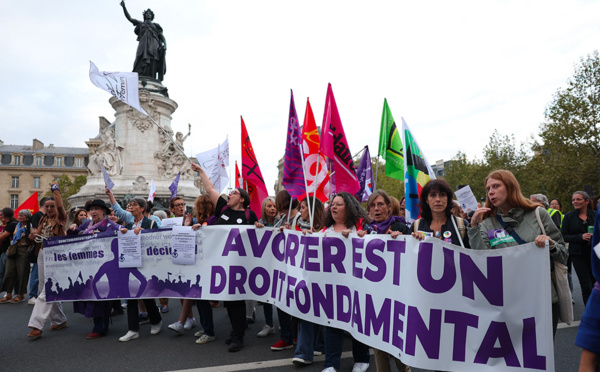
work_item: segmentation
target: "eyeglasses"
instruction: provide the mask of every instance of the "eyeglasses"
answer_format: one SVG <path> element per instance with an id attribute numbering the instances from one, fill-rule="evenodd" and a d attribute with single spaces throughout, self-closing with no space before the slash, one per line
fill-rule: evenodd
<path id="1" fill-rule="evenodd" d="M 343 207 L 346 205 L 343 203 L 332 203 L 331 206 L 334 207 L 332 206 L 339 207 Z"/>
<path id="2" fill-rule="evenodd" d="M 174 204 L 174 207 L 184 207 L 185 205 L 185 203 L 177 203 L 179 204 Z"/>
<path id="3" fill-rule="evenodd" d="M 238 190 L 233 190 L 228 194 L 231 195 L 237 195 L 235 194 L 239 195 L 240 194 Z"/>

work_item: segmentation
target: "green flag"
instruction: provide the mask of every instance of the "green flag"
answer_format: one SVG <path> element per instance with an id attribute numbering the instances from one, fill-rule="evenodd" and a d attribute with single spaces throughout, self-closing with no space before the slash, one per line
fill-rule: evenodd
<path id="1" fill-rule="evenodd" d="M 390 177 L 400 180 L 404 180 L 404 163 L 402 139 L 399 132 L 386 99 L 384 99 L 384 104 L 382 116 L 379 142 L 378 153 L 386 162 L 386 167 L 385 174 Z"/>

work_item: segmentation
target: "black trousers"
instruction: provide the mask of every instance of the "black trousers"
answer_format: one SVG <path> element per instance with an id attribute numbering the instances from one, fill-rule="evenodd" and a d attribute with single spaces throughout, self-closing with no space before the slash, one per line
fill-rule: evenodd
<path id="1" fill-rule="evenodd" d="M 139 331 L 139 308 L 137 299 L 127 300 L 127 309 L 128 329 L 135 332 Z M 157 307 L 154 299 L 141 299 L 145 303 L 149 318 L 151 324 L 156 324 L 163 320 Z"/>
<path id="2" fill-rule="evenodd" d="M 570 256 L 578 278 L 580 283 L 584 304 L 587 304 L 588 299 L 591 294 L 595 281 L 592 271 L 591 264 L 591 246 L 586 246 L 582 251 L 582 255 L 572 255 Z"/>
<path id="3" fill-rule="evenodd" d="M 247 325 L 246 321 L 246 317 L 245 300 L 239 300 L 237 301 L 226 301 L 224 304 L 227 310 L 228 316 L 230 320 L 232 328 L 231 335 L 232 341 L 243 341 L 244 336 Z"/>

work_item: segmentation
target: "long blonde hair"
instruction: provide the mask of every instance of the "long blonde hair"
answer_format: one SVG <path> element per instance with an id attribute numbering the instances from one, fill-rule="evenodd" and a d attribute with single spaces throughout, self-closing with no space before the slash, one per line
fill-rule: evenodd
<path id="1" fill-rule="evenodd" d="M 495 170 L 488 174 L 483 185 L 487 185 L 487 182 L 490 178 L 502 182 L 505 187 L 507 192 L 506 203 L 512 208 L 521 208 L 527 211 L 533 210 L 540 205 L 524 197 L 522 194 L 519 183 L 513 173 L 507 170 Z M 483 215 L 484 219 L 491 216 L 495 216 L 498 208 L 493 205 L 487 197 L 486 197 L 485 207 L 491 210 Z M 487 190 L 485 195 L 487 196 Z"/>

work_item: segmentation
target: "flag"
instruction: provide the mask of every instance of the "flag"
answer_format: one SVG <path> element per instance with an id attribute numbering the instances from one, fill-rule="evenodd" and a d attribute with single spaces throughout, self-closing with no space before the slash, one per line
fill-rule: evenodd
<path id="1" fill-rule="evenodd" d="M 412 222 L 420 217 L 419 197 L 422 189 L 425 184 L 432 179 L 436 179 L 434 173 L 413 136 L 404 119 L 402 119 L 404 138 L 405 158 L 404 156 L 405 182 L 405 218 L 408 222 Z"/>
<path id="2" fill-rule="evenodd" d="M 282 182 L 283 187 L 286 189 L 292 198 L 297 198 L 305 193 L 305 187 L 300 148 L 300 132 L 299 123 L 294 101 L 293 91 L 291 91 L 289 114 L 284 162 Z"/>
<path id="3" fill-rule="evenodd" d="M 600 240 L 600 208 L 597 208 L 594 224 L 594 228 L 592 238 L 592 243 L 591 245 L 596 255 L 592 254 L 592 273 L 596 281 L 600 282 L 600 255 L 599 251 L 600 247 L 599 248 Z"/>
<path id="4" fill-rule="evenodd" d="M 90 65 L 89 76 L 92 83 L 99 88 L 108 92 L 113 96 L 149 117 L 149 115 L 140 107 L 139 98 L 138 75 L 136 72 L 113 72 L 99 71 L 95 64 L 90 61 Z"/>
<path id="5" fill-rule="evenodd" d="M 18 216 L 18 212 L 22 210 L 28 210 L 33 214 L 39 211 L 39 209 L 38 192 L 36 191 L 27 199 L 21 204 L 18 207 L 14 212 L 15 217 L 17 214 Z"/>
<path id="6" fill-rule="evenodd" d="M 111 191 L 115 184 L 114 183 L 111 179 L 106 170 L 104 166 L 104 162 L 102 159 L 101 165 L 103 177 L 104 177 L 105 185 Z"/>
<path id="7" fill-rule="evenodd" d="M 382 159 L 386 161 L 385 168 L 385 174 L 390 177 L 400 180 L 404 180 L 404 164 L 402 138 L 399 132 L 386 99 L 384 99 L 384 104 L 381 122 L 378 155 L 382 156 Z"/>
<path id="8" fill-rule="evenodd" d="M 360 188 L 356 195 L 361 202 L 366 202 L 371 194 L 373 193 L 373 186 L 374 182 L 372 168 L 370 153 L 368 147 L 369 146 L 365 146 L 362 157 L 357 170 L 357 174 L 359 182 Z"/>
<path id="9" fill-rule="evenodd" d="M 172 183 L 169 187 L 169 189 L 171 192 L 171 199 L 175 198 L 177 196 L 177 192 L 178 184 L 180 177 L 180 171 Z"/>
<path id="10" fill-rule="evenodd" d="M 152 202 L 154 201 L 156 189 L 153 179 L 151 181 L 149 194 L 148 199 L 148 201 Z"/>
<path id="11" fill-rule="evenodd" d="M 302 141 L 304 161 L 305 172 L 307 184 L 307 193 L 314 195 L 316 190 L 316 197 L 323 202 L 327 201 L 329 197 L 330 189 L 329 175 L 326 161 L 324 155 L 319 152 L 320 142 L 320 138 L 310 103 L 307 97 L 307 103 L 302 131 Z M 317 163 L 318 165 L 318 178 L 317 175 Z"/>
<path id="12" fill-rule="evenodd" d="M 257 216 L 261 216 L 261 209 L 262 201 L 269 195 L 261 172 L 244 122 L 242 117 L 241 119 L 242 159 L 242 176 L 246 185 L 246 189 L 250 196 L 250 208 Z"/>
<path id="13" fill-rule="evenodd" d="M 228 137 L 224 142 L 216 147 L 210 150 L 197 154 L 196 157 L 200 165 L 204 170 L 208 176 L 216 190 L 220 193 L 228 186 L 229 179 L 226 167 L 229 166 L 229 148 Z"/>
<path id="14" fill-rule="evenodd" d="M 345 191 L 353 195 L 357 193 L 360 188 L 354 166 L 352 156 L 342 124 L 333 93 L 331 84 L 328 85 L 322 128 L 323 129 L 320 147 L 322 153 L 327 156 L 330 164 L 329 170 L 332 175 L 332 186 L 335 193 Z"/>
<path id="15" fill-rule="evenodd" d="M 243 180 L 240 173 L 237 162 L 236 160 L 235 165 L 235 188 L 241 188 L 240 184 L 241 185 L 243 185 Z"/>

